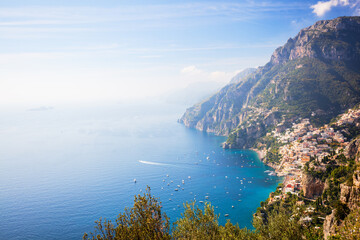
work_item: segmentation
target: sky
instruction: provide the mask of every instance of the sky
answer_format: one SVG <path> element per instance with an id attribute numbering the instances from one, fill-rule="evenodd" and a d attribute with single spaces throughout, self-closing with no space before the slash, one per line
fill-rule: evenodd
<path id="1" fill-rule="evenodd" d="M 199 1 L 177 0 L 165 1 L 145 0 L 141 1 L 135 0 L 0 0 L 0 105 L 21 104 L 31 104 L 48 105 L 64 102 L 68 103 L 102 101 L 115 101 L 127 99 L 138 99 L 161 95 L 200 82 L 217 82 L 225 85 L 237 73 L 245 68 L 262 66 L 268 62 L 274 50 L 296 35 L 299 30 L 320 20 L 346 16 L 360 15 L 360 0 L 326 0 L 322 1 L 292 0 L 266 1 L 262 0 L 214 1 Z"/>

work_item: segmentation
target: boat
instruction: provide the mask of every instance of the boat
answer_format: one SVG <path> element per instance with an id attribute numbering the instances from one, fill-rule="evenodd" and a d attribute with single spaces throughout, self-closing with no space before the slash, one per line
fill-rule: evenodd
<path id="1" fill-rule="evenodd" d="M 176 186 L 179 188 L 182 186 L 178 185 Z"/>
<path id="2" fill-rule="evenodd" d="M 233 204 L 232 207 L 233 208 L 234 208 Z"/>
<path id="3" fill-rule="evenodd" d="M 182 180 L 182 184 L 185 184 L 185 182 L 186 181 Z"/>
<path id="4" fill-rule="evenodd" d="M 230 215 L 228 214 L 224 214 L 225 217 L 228 217 Z"/>
<path id="5" fill-rule="evenodd" d="M 209 197 L 210 196 L 205 196 L 205 199 L 208 199 Z"/>
<path id="6" fill-rule="evenodd" d="M 191 179 L 191 176 L 188 176 L 188 179 Z"/>
<path id="7" fill-rule="evenodd" d="M 136 179 L 133 180 L 135 184 L 137 181 Z"/>
<path id="8" fill-rule="evenodd" d="M 203 203 L 203 201 L 199 201 L 199 203 Z"/>
<path id="9" fill-rule="evenodd" d="M 178 191 L 177 187 L 175 190 L 176 191 Z"/>

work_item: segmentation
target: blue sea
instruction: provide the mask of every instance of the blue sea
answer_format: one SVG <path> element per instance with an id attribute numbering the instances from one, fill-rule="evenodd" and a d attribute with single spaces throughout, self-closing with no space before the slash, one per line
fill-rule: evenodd
<path id="1" fill-rule="evenodd" d="M 220 145 L 226 138 L 208 134 L 187 128 L 177 122 L 187 106 L 148 101 L 143 103 L 92 104 L 79 106 L 63 105 L 48 107 L 1 107 L 0 112 L 0 239 L 81 239 L 84 233 L 93 231 L 94 221 L 100 218 L 114 219 L 126 207 L 132 207 L 134 195 L 143 193 L 148 185 L 151 189 L 151 193 L 162 202 L 163 209 L 174 223 L 183 211 L 183 203 L 195 200 L 202 207 L 201 201 L 210 201 L 216 213 L 220 215 L 219 222 L 224 225 L 227 218 L 243 227 L 251 228 L 252 215 L 260 205 L 276 187 L 282 179 L 268 175 L 265 171 L 270 169 L 259 160 L 255 152 L 248 150 L 223 150 Z M 230 214 L 226 219 L 225 214 Z"/>

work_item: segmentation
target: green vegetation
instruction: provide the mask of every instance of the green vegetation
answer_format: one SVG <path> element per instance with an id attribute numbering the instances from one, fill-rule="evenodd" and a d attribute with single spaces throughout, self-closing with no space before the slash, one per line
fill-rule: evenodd
<path id="1" fill-rule="evenodd" d="M 148 186 L 147 191 L 143 196 L 139 195 L 135 196 L 134 205 L 131 209 L 126 208 L 124 212 L 120 214 L 116 220 L 116 226 L 109 220 L 101 221 L 103 220 L 96 221 L 95 232 L 89 234 L 85 233 L 83 237 L 84 240 L 107 240 L 150 239 L 166 240 L 171 238 L 169 232 L 169 219 L 165 214 L 161 212 L 161 206 L 158 200 L 150 195 L 150 189 Z"/>
<path id="2" fill-rule="evenodd" d="M 257 145 L 261 144 L 263 147 L 264 145 L 267 150 L 267 152 L 265 158 L 265 162 L 268 163 L 274 163 L 276 164 L 280 162 L 281 157 L 279 153 L 279 149 L 282 144 L 277 141 L 273 136 L 265 136 L 265 137 L 258 139 L 258 141 Z"/>
<path id="3" fill-rule="evenodd" d="M 349 214 L 344 220 L 343 225 L 337 228 L 338 233 L 334 236 L 331 237 L 330 240 L 356 240 L 360 239 L 360 210 L 356 210 Z"/>
<path id="4" fill-rule="evenodd" d="M 171 233 L 169 227 L 169 220 L 165 214 L 161 213 L 161 206 L 157 199 L 151 196 L 150 191 L 149 187 L 147 193 L 142 196 L 141 195 L 135 196 L 134 205 L 131 209 L 125 209 L 124 213 L 119 214 L 115 225 L 110 221 L 96 221 L 95 232 L 90 234 L 84 233 L 83 240 L 94 240 L 149 239 L 206 239 L 241 240 L 294 239 L 294 240 L 306 238 L 309 239 L 320 239 L 312 237 L 322 235 L 317 231 L 311 230 L 307 230 L 307 226 L 300 223 L 297 218 L 289 218 L 287 212 L 282 208 L 274 208 L 266 213 L 266 221 L 255 215 L 253 224 L 255 228 L 254 230 L 242 229 L 228 221 L 225 226 L 219 225 L 218 220 L 219 216 L 215 214 L 214 209 L 209 203 L 205 203 L 204 208 L 200 209 L 194 202 L 184 204 L 184 213 L 182 213 L 182 217 L 175 222 Z M 294 197 L 289 197 L 285 204 L 294 204 Z"/>

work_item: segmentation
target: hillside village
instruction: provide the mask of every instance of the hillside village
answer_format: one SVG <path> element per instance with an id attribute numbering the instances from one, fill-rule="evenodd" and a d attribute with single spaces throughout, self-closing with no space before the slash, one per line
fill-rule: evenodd
<path id="1" fill-rule="evenodd" d="M 299 123 L 293 123 L 291 128 L 287 129 L 281 133 L 277 128 L 270 133 L 274 137 L 283 145 L 279 147 L 279 153 L 281 156 L 281 163 L 276 167 L 275 171 L 278 176 L 285 176 L 283 187 L 281 190 L 282 194 L 276 196 L 270 197 L 270 203 L 274 201 L 279 200 L 286 196 L 286 193 L 289 193 L 298 195 L 303 188 L 302 183 L 303 171 L 307 163 L 312 159 L 316 159 L 321 163 L 324 158 L 332 155 L 341 153 L 348 144 L 350 139 L 346 138 L 343 133 L 347 132 L 346 128 L 339 130 L 334 130 L 334 128 L 338 127 L 340 128 L 348 124 L 355 124 L 357 128 L 359 125 L 358 120 L 360 120 L 360 109 L 350 109 L 339 117 L 334 123 L 318 128 L 311 126 L 309 119 L 301 119 Z M 325 164 L 321 164 L 316 168 L 325 170 Z"/>

